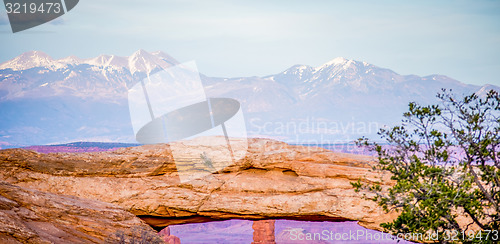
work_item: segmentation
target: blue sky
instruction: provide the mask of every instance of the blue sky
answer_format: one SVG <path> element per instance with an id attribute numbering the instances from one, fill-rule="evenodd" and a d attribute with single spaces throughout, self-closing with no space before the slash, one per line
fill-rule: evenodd
<path id="1" fill-rule="evenodd" d="M 477 0 L 473 1 L 329 1 L 312 0 L 308 1 L 278 1 L 250 0 L 246 1 L 212 0 L 208 1 L 182 0 L 152 0 L 148 1 L 116 0 L 82 0 L 75 8 L 59 20 L 16 34 L 11 33 L 4 9 L 0 11 L 0 63 L 8 60 L 26 51 L 41 50 L 56 58 L 74 55 L 84 58 L 105 54 L 127 56 L 139 49 L 164 51 L 180 61 L 196 61 L 200 72 L 210 76 L 232 77 L 241 76 L 262 76 L 280 72 L 295 64 L 317 66 L 339 56 L 371 63 L 378 66 L 391 69 L 401 74 L 415 74 L 423 76 L 433 74 L 444 74 L 466 83 L 477 84 L 500 84 L 500 1 Z"/>

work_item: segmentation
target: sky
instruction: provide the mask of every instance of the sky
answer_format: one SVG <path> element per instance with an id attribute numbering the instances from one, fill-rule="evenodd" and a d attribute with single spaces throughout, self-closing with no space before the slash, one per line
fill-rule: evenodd
<path id="1" fill-rule="evenodd" d="M 210 76 L 223 77 L 262 76 L 279 73 L 296 64 L 318 66 L 338 56 L 370 63 L 380 67 L 388 68 L 402 75 L 414 74 L 422 76 L 441 73 L 468 84 L 500 84 L 500 0 L 450 1 L 393 1 L 381 0 L 377 1 L 281 0 L 151 0 L 147 1 L 117 0 L 81 0 L 75 8 L 60 18 L 46 24 L 18 33 L 12 33 L 5 10 L 0 9 L 0 62 L 8 61 L 26 51 L 37 50 L 45 52 L 54 58 L 61 58 L 72 55 L 87 59 L 102 54 L 128 56 L 140 49 L 148 51 L 165 51 L 180 62 L 195 61 L 201 73 Z"/>

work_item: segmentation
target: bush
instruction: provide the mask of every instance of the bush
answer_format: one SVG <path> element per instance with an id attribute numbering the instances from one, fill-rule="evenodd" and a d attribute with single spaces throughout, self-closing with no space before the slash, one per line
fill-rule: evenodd
<path id="1" fill-rule="evenodd" d="M 432 241 L 443 243 L 496 243 L 500 238 L 500 217 L 499 213 L 500 197 L 500 162 L 499 158 L 500 128 L 500 98 L 498 92 L 492 90 L 482 97 L 474 94 L 458 99 L 449 91 L 444 90 L 437 96 L 441 102 L 437 105 L 421 106 L 413 102 L 409 104 L 409 111 L 405 113 L 402 125 L 380 130 L 379 135 L 388 142 L 387 147 L 371 142 L 365 138 L 359 139 L 358 144 L 368 146 L 378 153 L 378 161 L 373 170 L 391 173 L 395 184 L 384 190 L 380 181 L 374 184 L 352 183 L 356 190 L 375 193 L 371 199 L 375 201 L 387 211 L 394 210 L 399 211 L 399 216 L 392 222 L 382 224 L 386 231 L 393 233 L 436 233 L 437 239 Z M 467 221 L 459 220 L 459 217 L 466 217 Z"/>

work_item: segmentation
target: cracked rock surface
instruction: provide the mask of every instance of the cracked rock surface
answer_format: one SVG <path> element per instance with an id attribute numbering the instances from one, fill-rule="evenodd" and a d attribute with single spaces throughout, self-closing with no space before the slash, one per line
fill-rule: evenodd
<path id="1" fill-rule="evenodd" d="M 380 229 L 379 223 L 390 221 L 395 213 L 387 214 L 374 202 L 364 199 L 360 193 L 356 193 L 350 183 L 358 180 L 371 181 L 378 180 L 381 176 L 370 171 L 373 161 L 372 157 L 339 153 L 315 147 L 296 146 L 268 139 L 232 139 L 233 150 L 246 151 L 244 157 L 226 167 L 219 167 L 218 171 L 187 182 L 180 182 L 178 168 L 198 169 L 199 163 L 192 152 L 199 149 L 194 142 L 174 146 L 184 150 L 186 160 L 179 162 L 179 156 L 174 160 L 169 145 L 161 144 L 119 149 L 111 152 L 85 153 L 60 153 L 42 154 L 21 149 L 11 149 L 0 151 L 0 179 L 15 185 L 58 194 L 71 195 L 115 204 L 138 216 L 152 226 L 162 227 L 174 224 L 238 218 L 259 220 L 258 219 L 280 218 L 306 220 L 328 220 L 332 221 L 351 220 L 359 221 L 360 225 L 373 229 Z M 221 144 L 219 137 L 213 144 L 211 159 L 216 162 L 224 157 L 222 149 L 217 156 L 218 148 Z M 390 183 L 388 174 L 384 182 Z"/>
<path id="2" fill-rule="evenodd" d="M 127 240 L 142 238 L 145 233 L 149 236 L 155 236 L 156 232 L 149 226 L 132 214 L 113 204 L 80 198 L 43 192 L 13 185 L 0 181 L 0 243 L 106 243 L 118 243 L 120 239 Z M 142 231 L 134 231 L 138 228 Z"/>

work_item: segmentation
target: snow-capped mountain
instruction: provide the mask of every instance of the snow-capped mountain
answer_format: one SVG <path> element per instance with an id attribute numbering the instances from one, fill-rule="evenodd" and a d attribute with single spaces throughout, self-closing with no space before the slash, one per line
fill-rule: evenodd
<path id="1" fill-rule="evenodd" d="M 54 59 L 40 51 L 27 52 L 7 62 L 0 64 L 0 101 L 25 97 L 34 98 L 58 96 L 71 96 L 97 99 L 101 98 L 112 99 L 125 98 L 128 88 L 147 74 L 157 70 L 167 68 L 178 63 L 175 59 L 162 52 L 149 53 L 143 50 L 139 50 L 130 56 L 126 57 L 111 55 L 103 55 L 88 59 L 83 59 L 73 56 L 60 59 Z"/>
<path id="2" fill-rule="evenodd" d="M 277 115 L 287 118 L 313 118 L 317 120 L 330 121 L 368 121 L 389 122 L 401 116 L 410 101 L 417 101 L 421 103 L 431 103 L 436 102 L 436 95 L 443 88 L 451 89 L 458 94 L 469 94 L 485 88 L 499 88 L 491 85 L 481 87 L 462 83 L 443 75 L 432 75 L 424 77 L 413 75 L 400 75 L 393 71 L 363 62 L 347 59 L 340 57 L 332 60 L 318 67 L 313 67 L 305 65 L 296 65 L 280 73 L 264 77 L 255 77 L 228 79 L 221 79 L 207 78 L 207 93 L 211 96 L 225 96 L 237 99 L 247 106 L 246 112 L 263 113 L 272 116 L 265 121 L 275 121 Z"/>
<path id="3" fill-rule="evenodd" d="M 293 84 L 295 92 L 301 100 L 309 100 L 315 97 L 319 97 L 334 93 L 339 93 L 341 99 L 347 99 L 354 93 L 361 95 L 370 95 L 374 93 L 383 93 L 391 96 L 391 100 L 395 97 L 424 97 L 429 92 L 429 88 L 439 88 L 448 86 L 463 90 L 473 89 L 474 86 L 464 84 L 445 76 L 433 75 L 425 77 L 421 77 L 413 75 L 404 76 L 398 74 L 391 70 L 378 67 L 367 63 L 347 59 L 340 57 L 332 60 L 316 68 L 304 65 L 297 65 L 281 73 L 266 77 L 283 84 Z M 342 95 L 339 91 L 348 92 Z"/>
<path id="4" fill-rule="evenodd" d="M 108 71 L 113 70 L 129 70 L 131 74 L 138 72 L 149 72 L 158 67 L 162 67 L 165 68 L 178 63 L 178 62 L 167 54 L 160 51 L 149 53 L 141 49 L 134 53 L 128 57 L 124 57 L 112 55 L 101 55 L 95 58 L 81 59 L 75 56 L 71 56 L 60 59 L 54 59 L 45 53 L 40 51 L 33 51 L 27 52 L 9 61 L 0 64 L 0 70 L 9 69 L 16 71 L 26 70 L 34 68 L 44 68 L 50 70 L 57 70 L 85 64 L 98 67 Z"/>
<path id="5" fill-rule="evenodd" d="M 332 60 L 318 67 L 296 65 L 280 73 L 263 77 L 221 78 L 201 76 L 207 97 L 230 97 L 240 101 L 245 117 L 249 136 L 272 137 L 294 143 L 305 143 L 309 142 L 328 143 L 351 141 L 361 136 L 374 135 L 381 126 L 398 123 L 409 102 L 414 101 L 426 104 L 436 102 L 436 94 L 443 88 L 453 89 L 456 94 L 484 93 L 491 89 L 500 90 L 497 86 L 490 85 L 480 86 L 465 84 L 443 75 L 432 75 L 424 77 L 413 75 L 400 75 L 393 71 L 370 64 L 340 57 Z M 126 98 L 128 89 L 149 74 L 179 64 L 176 60 L 162 52 L 151 53 L 140 50 L 128 57 L 105 55 L 89 59 L 82 59 L 72 56 L 57 60 L 39 51 L 28 52 L 0 65 L 0 118 L 0 145 L 25 145 L 67 142 L 76 140 L 134 142 Z"/>

